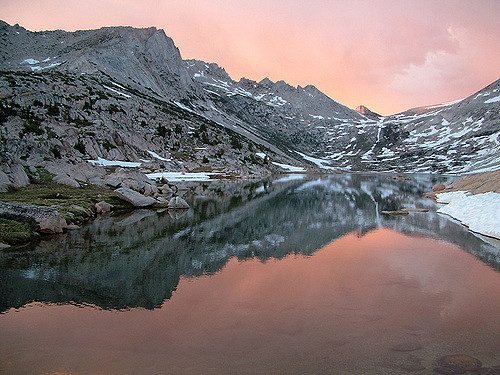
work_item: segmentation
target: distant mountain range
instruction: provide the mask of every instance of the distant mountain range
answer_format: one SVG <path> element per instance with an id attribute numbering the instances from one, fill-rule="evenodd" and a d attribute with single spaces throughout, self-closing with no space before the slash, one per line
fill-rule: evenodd
<path id="1" fill-rule="evenodd" d="M 61 165 L 76 165 L 84 160 L 99 158 L 140 162 L 145 170 L 215 170 L 238 175 L 254 175 L 288 170 L 288 165 L 310 169 L 354 171 L 377 171 L 418 172 L 431 171 L 459 173 L 500 168 L 500 79 L 463 100 L 452 103 L 412 109 L 392 116 L 381 116 L 363 106 L 353 110 L 327 96 L 312 85 L 293 87 L 283 81 L 273 82 L 266 78 L 259 82 L 246 79 L 235 81 L 217 64 L 193 60 L 183 60 L 173 41 L 163 31 L 152 28 L 112 27 L 74 32 L 56 31 L 31 32 L 17 25 L 12 26 L 0 21 L 0 112 L 1 130 L 0 163 L 7 164 L 16 160 L 27 166 L 45 166 L 53 170 L 61 170 Z"/>

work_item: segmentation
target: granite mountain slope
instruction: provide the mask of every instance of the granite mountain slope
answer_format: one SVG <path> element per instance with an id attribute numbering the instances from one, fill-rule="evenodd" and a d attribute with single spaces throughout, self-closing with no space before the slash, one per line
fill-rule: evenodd
<path id="1" fill-rule="evenodd" d="M 264 174 L 287 170 L 274 163 L 300 165 L 316 168 L 343 170 L 423 171 L 464 172 L 498 167 L 500 162 L 499 140 L 500 80 L 458 103 L 414 109 L 388 117 L 377 117 L 370 112 L 360 113 L 333 100 L 313 86 L 293 87 L 283 81 L 273 82 L 268 79 L 257 82 L 242 78 L 237 83 L 218 65 L 195 60 L 183 60 L 173 41 L 157 28 L 112 27 L 74 32 L 56 31 L 31 32 L 17 25 L 12 26 L 0 21 L 0 47 L 1 153 L 4 178 L 19 165 L 47 168 L 54 172 L 80 176 L 84 180 L 99 179 L 104 172 L 91 168 L 85 160 L 98 158 L 137 162 L 144 172 L 162 170 L 211 170 L 240 175 Z"/>

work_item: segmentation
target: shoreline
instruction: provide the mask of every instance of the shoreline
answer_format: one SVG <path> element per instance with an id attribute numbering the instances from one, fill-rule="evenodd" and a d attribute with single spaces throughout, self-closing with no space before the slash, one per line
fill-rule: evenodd
<path id="1" fill-rule="evenodd" d="M 451 217 L 459 222 L 473 232 L 496 240 L 500 240 L 500 170 L 497 171 L 478 173 L 461 178 L 448 185 L 441 184 L 437 184 L 433 187 L 433 191 L 425 194 L 425 196 L 433 199 L 440 207 L 437 212 Z"/>

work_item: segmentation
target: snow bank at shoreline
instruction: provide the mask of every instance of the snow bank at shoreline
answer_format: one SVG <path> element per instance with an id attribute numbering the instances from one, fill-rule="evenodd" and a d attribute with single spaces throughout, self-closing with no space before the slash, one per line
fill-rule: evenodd
<path id="1" fill-rule="evenodd" d="M 436 194 L 436 198 L 438 202 L 450 202 L 441 208 L 436 212 L 448 215 L 458 220 L 472 231 L 488 236 L 500 239 L 500 193 L 490 192 L 481 194 L 473 195 L 464 191 L 459 191 L 455 192 L 451 192 Z"/>

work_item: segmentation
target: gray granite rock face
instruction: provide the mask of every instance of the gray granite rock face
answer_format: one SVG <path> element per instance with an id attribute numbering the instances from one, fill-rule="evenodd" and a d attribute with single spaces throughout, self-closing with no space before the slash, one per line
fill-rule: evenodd
<path id="1" fill-rule="evenodd" d="M 149 196 L 156 196 L 158 192 L 156 185 L 154 181 L 147 178 L 147 176 L 140 172 L 132 169 L 118 168 L 115 172 L 105 177 L 105 184 L 109 186 L 114 188 L 123 187 L 129 188 L 137 191 L 144 195 Z"/>
<path id="2" fill-rule="evenodd" d="M 154 198 L 145 196 L 129 188 L 122 187 L 115 190 L 114 191 L 117 196 L 122 199 L 130 203 L 136 207 L 148 207 L 158 202 Z"/>
<path id="3" fill-rule="evenodd" d="M 190 206 L 189 205 L 183 198 L 179 197 L 173 197 L 169 202 L 168 208 L 173 209 L 189 209 Z"/>
<path id="4" fill-rule="evenodd" d="M 364 107 L 357 112 L 332 99 L 312 85 L 294 87 L 283 81 L 274 82 L 266 78 L 258 82 L 243 78 L 236 82 L 218 65 L 195 60 L 183 60 L 173 41 L 157 28 L 112 27 L 74 32 L 48 31 L 33 33 L 21 27 L 0 22 L 0 41 L 4 47 L 0 51 L 0 97 L 6 104 L 2 114 L 4 131 L 0 154 L 10 154 L 9 161 L 23 157 L 23 166 L 43 166 L 56 175 L 63 170 L 73 180 L 102 184 L 106 168 L 89 166 L 85 160 L 101 158 L 114 161 L 142 162 L 150 171 L 187 171 L 206 167 L 245 176 L 283 172 L 272 162 L 347 170 L 465 172 L 500 167 L 500 80 L 459 102 L 412 109 L 395 115 L 382 117 Z M 0 173 L 0 186 L 13 179 L 21 183 L 24 177 L 10 171 Z M 145 194 L 157 195 L 136 186 L 132 186 Z M 98 171 L 94 175 L 88 168 Z"/>

